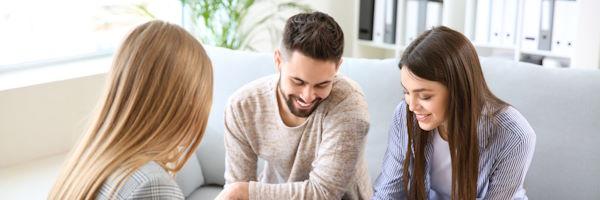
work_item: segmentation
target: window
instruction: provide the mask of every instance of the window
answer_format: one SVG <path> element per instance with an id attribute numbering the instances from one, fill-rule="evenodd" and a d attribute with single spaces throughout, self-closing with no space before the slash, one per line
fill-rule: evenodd
<path id="1" fill-rule="evenodd" d="M 81 59 L 110 55 L 117 49 L 119 44 L 131 29 L 140 24 L 155 18 L 181 24 L 181 4 L 176 0 L 56 0 L 51 1 L 43 0 L 37 0 L 21 1 L 0 1 L 0 70 L 12 69 L 33 66 L 45 65 L 51 63 L 71 61 Z"/>

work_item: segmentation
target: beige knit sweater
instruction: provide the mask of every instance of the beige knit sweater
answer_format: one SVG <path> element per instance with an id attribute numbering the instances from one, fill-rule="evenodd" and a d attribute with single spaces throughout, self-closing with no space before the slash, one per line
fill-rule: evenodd
<path id="1" fill-rule="evenodd" d="M 249 183 L 249 198 L 262 200 L 273 199 L 279 200 L 298 199 L 369 199 L 373 193 L 364 155 L 364 147 L 369 125 L 367 105 L 362 92 L 356 83 L 339 75 L 334 79 L 332 92 L 307 119 L 303 124 L 296 127 L 287 127 L 279 116 L 276 92 L 278 75 L 273 75 L 251 82 L 233 94 L 225 111 L 226 183 L 245 181 Z M 259 158 L 265 161 L 264 168 L 257 174 L 257 162 Z"/>

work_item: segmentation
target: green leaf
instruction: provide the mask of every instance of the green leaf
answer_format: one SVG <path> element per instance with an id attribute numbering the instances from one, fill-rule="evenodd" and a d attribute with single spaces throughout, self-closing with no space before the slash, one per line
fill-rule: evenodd
<path id="1" fill-rule="evenodd" d="M 281 16 L 281 12 L 297 10 L 303 12 L 307 12 L 312 10 L 309 6 L 291 1 L 281 2 L 277 2 L 277 0 L 265 1 L 261 1 L 261 3 L 273 3 L 275 7 L 264 12 L 265 15 L 256 20 L 249 18 L 248 14 L 251 9 L 255 8 L 256 0 L 180 0 L 180 2 L 190 10 L 194 29 L 199 31 L 197 37 L 201 39 L 203 43 L 233 49 L 246 49 L 255 51 L 256 49 L 249 44 L 260 30 L 268 30 L 270 36 L 273 38 L 272 41 L 276 41 L 282 35 L 275 35 L 280 33 L 283 28 L 281 25 L 274 25 L 278 22 L 285 23 L 285 19 Z M 242 26 L 242 24 L 250 24 L 250 26 Z"/>

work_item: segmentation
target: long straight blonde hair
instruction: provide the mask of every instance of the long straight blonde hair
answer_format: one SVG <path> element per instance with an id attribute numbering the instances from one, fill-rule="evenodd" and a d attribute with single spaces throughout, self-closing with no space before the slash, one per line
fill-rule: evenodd
<path id="1" fill-rule="evenodd" d="M 181 27 L 160 21 L 151 21 L 137 27 L 128 35 L 115 56 L 111 70 L 107 78 L 107 86 L 89 130 L 85 134 L 71 153 L 49 195 L 49 199 L 94 199 L 102 186 L 109 178 L 116 177 L 116 185 L 112 190 L 113 192 L 122 186 L 125 179 L 142 166 L 151 161 L 155 161 L 171 174 L 178 172 L 198 147 L 205 130 L 212 102 L 213 80 L 212 64 L 201 44 Z"/>

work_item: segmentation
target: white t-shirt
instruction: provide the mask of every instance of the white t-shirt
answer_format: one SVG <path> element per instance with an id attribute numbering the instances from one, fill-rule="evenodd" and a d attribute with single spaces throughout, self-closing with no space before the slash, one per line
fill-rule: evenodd
<path id="1" fill-rule="evenodd" d="M 431 166 L 431 188 L 441 195 L 442 199 L 450 199 L 451 187 L 452 179 L 452 171 L 451 158 L 448 141 L 444 141 L 437 130 L 433 135 L 433 154 Z"/>

